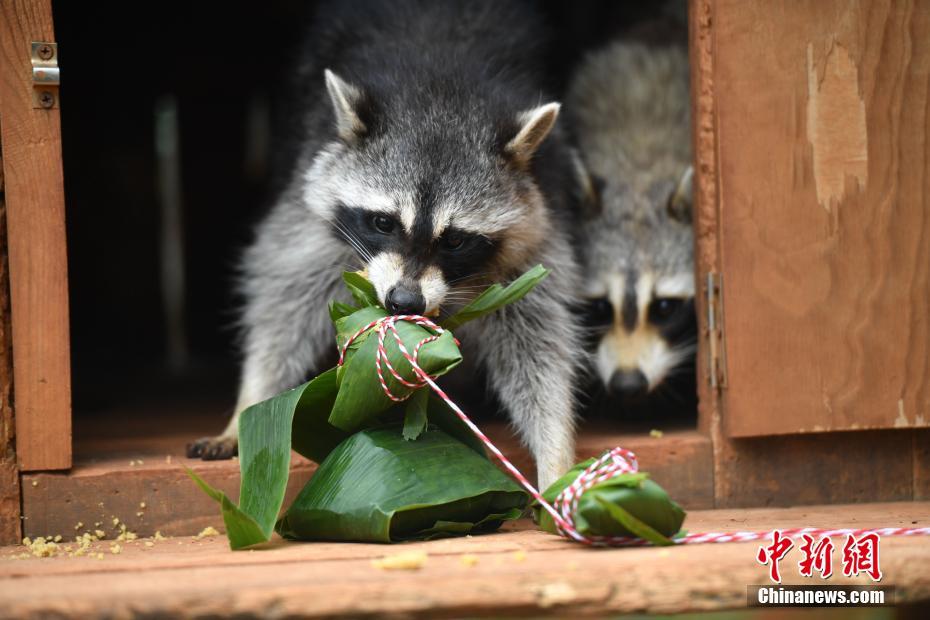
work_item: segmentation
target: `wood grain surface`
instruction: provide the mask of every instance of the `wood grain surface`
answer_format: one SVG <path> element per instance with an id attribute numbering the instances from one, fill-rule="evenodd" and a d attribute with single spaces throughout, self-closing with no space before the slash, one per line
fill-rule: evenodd
<path id="1" fill-rule="evenodd" d="M 884 428 L 930 427 L 930 191 L 930 3 L 884 0 L 715 0 L 714 5 L 714 75 L 720 227 L 720 265 L 723 276 L 729 388 L 723 391 L 726 433 L 734 437 Z"/>
<path id="2" fill-rule="evenodd" d="M 95 543 L 94 551 L 104 554 L 101 560 L 85 557 L 11 559 L 24 548 L 0 547 L 0 618 L 109 618 L 154 617 L 163 618 L 262 617 L 293 618 L 393 617 L 413 618 L 543 616 L 569 617 L 745 609 L 748 584 L 766 584 L 768 568 L 754 560 L 759 543 L 693 545 L 670 548 L 592 549 L 532 529 L 532 524 L 519 521 L 498 534 L 394 545 L 338 543 L 288 543 L 278 540 L 254 551 L 231 552 L 223 538 L 179 538 L 156 542 L 148 548 L 143 540 L 123 545 L 120 554 L 110 553 L 110 542 Z M 863 527 L 927 525 L 930 503 L 907 503 L 777 509 L 697 511 L 689 514 L 685 526 L 691 531 L 764 530 L 805 525 L 816 527 Z M 882 585 L 896 585 L 896 603 L 930 599 L 930 537 L 884 538 L 881 542 Z M 384 571 L 372 566 L 373 559 L 410 550 L 427 554 L 419 571 Z M 813 583 L 798 574 L 796 548 L 780 564 L 785 584 Z M 838 570 L 828 583 L 869 585 L 868 577 L 846 578 Z"/>
<path id="3" fill-rule="evenodd" d="M 71 464 L 70 358 L 67 263 L 59 110 L 33 109 L 30 41 L 54 41 L 50 0 L 6 0 L 0 4 L 0 111 L 7 210 L 8 249 L 12 313 L 12 339 L 14 362 L 14 400 L 18 463 L 22 470 L 67 469 Z"/>
<path id="4" fill-rule="evenodd" d="M 13 383 L 11 348 L 12 344 L 10 324 L 9 279 L 7 263 L 6 211 L 3 191 L 2 158 L 2 151 L 0 151 L 0 545 L 21 541 L 21 525 L 20 512 L 21 500 L 18 471 L 15 455 L 15 428 L 11 398 Z"/>

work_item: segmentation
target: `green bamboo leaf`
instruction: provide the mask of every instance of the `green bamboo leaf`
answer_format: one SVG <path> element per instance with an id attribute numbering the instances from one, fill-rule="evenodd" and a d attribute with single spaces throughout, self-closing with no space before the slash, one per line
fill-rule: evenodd
<path id="1" fill-rule="evenodd" d="M 596 496 L 595 499 L 608 514 L 619 524 L 624 528 L 632 533 L 636 537 L 647 540 L 658 546 L 665 546 L 674 544 L 669 538 L 663 535 L 625 510 L 619 505 L 614 504 L 608 501 L 602 496 Z"/>
<path id="2" fill-rule="evenodd" d="M 331 369 L 309 382 L 252 406 L 242 412 L 239 425 L 239 458 L 241 477 L 239 507 L 191 472 L 188 473 L 207 494 L 220 504 L 231 548 L 237 549 L 264 542 L 269 539 L 283 503 L 289 473 L 293 434 L 293 448 L 313 460 L 322 460 L 332 449 L 346 438 L 347 434 L 332 427 L 326 421 L 337 391 L 335 368 Z"/>
<path id="3" fill-rule="evenodd" d="M 505 288 L 496 283 L 453 315 L 442 322 L 442 326 L 447 329 L 453 330 L 465 323 L 495 311 L 504 306 L 515 302 L 523 297 L 548 275 L 549 271 L 541 265 L 537 265 L 512 282 Z"/>
<path id="4" fill-rule="evenodd" d="M 402 434 L 404 438 L 409 441 L 417 439 L 426 427 L 428 419 L 427 411 L 429 402 L 429 389 L 425 388 L 416 391 L 406 402 L 403 430 Z"/>
<path id="5" fill-rule="evenodd" d="M 336 301 L 331 301 L 329 308 L 329 312 L 330 318 L 333 323 L 350 315 L 358 310 L 358 308 L 353 306 Z"/>
<path id="6" fill-rule="evenodd" d="M 362 307 L 369 306 L 379 306 L 380 302 L 373 284 L 359 272 L 343 272 L 343 280 L 356 302 Z"/>
<path id="7" fill-rule="evenodd" d="M 339 445 L 324 461 L 276 527 L 281 536 L 306 540 L 342 540 L 387 542 L 493 530 L 503 521 L 521 515 L 529 496 L 494 465 L 460 442 L 433 427 L 428 427 L 415 442 L 404 440 L 400 424 L 359 431 Z"/>
<path id="8" fill-rule="evenodd" d="M 370 426 L 379 415 L 393 406 L 394 402 L 381 389 L 376 364 L 377 339 L 369 336 L 344 364 L 337 397 L 328 420 L 331 425 L 348 433 Z M 419 355 L 419 363 L 422 369 L 432 376 L 442 376 L 461 362 L 461 354 L 450 331 L 444 332 L 438 339 L 423 346 Z M 413 380 L 415 376 L 411 367 L 400 351 L 393 337 L 389 336 L 385 341 L 387 356 L 395 370 L 408 380 Z M 408 351 L 412 352 L 418 341 L 432 334 L 427 330 L 413 323 L 401 322 L 396 327 Z M 411 391 L 395 379 L 385 366 L 383 377 L 392 393 L 400 398 Z"/>
<path id="9" fill-rule="evenodd" d="M 658 544 L 666 544 L 667 538 L 678 534 L 686 514 L 658 484 L 649 479 L 646 472 L 622 474 L 610 480 L 597 484 L 583 494 L 573 517 L 576 528 L 581 534 L 599 536 L 632 536 L 646 538 Z M 542 496 L 550 503 L 586 468 L 596 460 L 592 458 L 576 465 L 547 489 Z M 555 524 L 551 516 L 536 503 L 533 508 L 537 521 L 542 529 L 552 533 L 556 532 Z M 607 510 L 604 503 L 619 507 L 619 511 Z M 661 542 L 653 535 L 653 531 L 664 538 Z"/>

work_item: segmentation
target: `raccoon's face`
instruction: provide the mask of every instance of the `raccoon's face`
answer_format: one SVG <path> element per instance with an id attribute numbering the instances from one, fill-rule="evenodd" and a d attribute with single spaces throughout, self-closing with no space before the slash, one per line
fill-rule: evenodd
<path id="1" fill-rule="evenodd" d="M 627 188 L 611 198 L 619 198 L 627 204 L 638 201 L 642 203 L 638 207 L 612 210 L 614 214 L 621 213 L 619 218 L 604 218 L 593 223 L 601 232 L 593 237 L 587 258 L 588 271 L 586 316 L 595 351 L 595 362 L 598 375 L 610 394 L 630 403 L 643 400 L 673 377 L 688 372 L 692 373 L 696 342 L 696 321 L 694 305 L 693 236 L 690 221 L 690 176 L 686 188 L 671 182 L 653 184 L 651 191 L 631 192 Z M 666 198 L 659 204 L 655 204 L 658 193 Z"/>
<path id="2" fill-rule="evenodd" d="M 514 115 L 507 124 L 472 106 L 415 105 L 376 99 L 327 70 L 326 83 L 335 111 L 338 139 L 325 146 L 307 175 L 306 201 L 315 214 L 328 220 L 335 237 L 349 246 L 360 259 L 384 306 L 394 314 L 435 314 L 467 302 L 496 274 L 523 263 L 545 239 L 548 221 L 542 196 L 529 171 L 529 161 L 554 124 L 560 107 L 553 103 Z"/>
<path id="3" fill-rule="evenodd" d="M 596 336 L 596 367 L 600 378 L 611 394 L 632 401 L 641 399 L 656 389 L 692 359 L 695 351 L 696 326 L 693 293 L 693 274 L 685 273 L 670 276 L 630 270 L 622 273 L 603 274 L 598 283 L 601 287 L 590 290 L 586 315 L 588 324 Z"/>

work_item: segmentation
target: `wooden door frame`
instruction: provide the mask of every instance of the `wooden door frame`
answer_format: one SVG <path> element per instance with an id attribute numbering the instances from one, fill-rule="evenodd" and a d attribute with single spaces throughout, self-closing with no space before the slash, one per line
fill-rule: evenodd
<path id="1" fill-rule="evenodd" d="M 0 4 L 0 141 L 2 145 L 5 187 L 7 246 L 9 277 L 14 411 L 17 467 L 20 471 L 68 469 L 71 465 L 71 391 L 67 261 L 59 107 L 44 108 L 34 105 L 31 41 L 54 41 L 51 0 L 6 0 Z"/>

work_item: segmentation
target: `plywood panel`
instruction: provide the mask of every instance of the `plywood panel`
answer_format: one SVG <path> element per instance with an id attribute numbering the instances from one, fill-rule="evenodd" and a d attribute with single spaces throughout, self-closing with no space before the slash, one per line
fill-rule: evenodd
<path id="1" fill-rule="evenodd" d="M 14 368 L 14 400 L 18 463 L 25 470 L 69 468 L 71 463 L 70 374 L 67 269 L 59 115 L 57 110 L 33 109 L 32 99 L 30 41 L 54 41 L 50 0 L 8 0 L 0 3 L 0 120 L 7 209 Z"/>
<path id="2" fill-rule="evenodd" d="M 730 437 L 862 429 L 930 426 L 930 175 L 930 2 L 852 0 L 717 0 L 714 4 L 714 73 L 720 230 L 720 266 L 724 282 L 728 387 L 723 393 L 724 429 Z M 911 443 L 902 436 L 904 450 Z"/>

